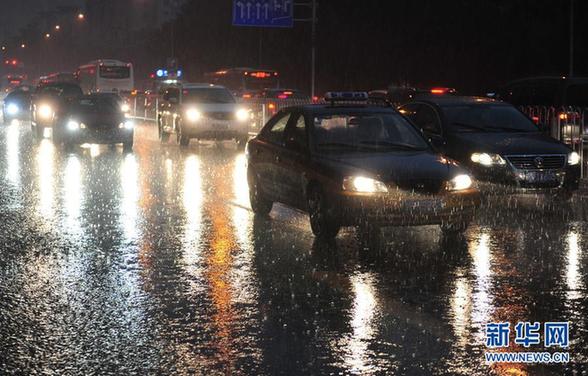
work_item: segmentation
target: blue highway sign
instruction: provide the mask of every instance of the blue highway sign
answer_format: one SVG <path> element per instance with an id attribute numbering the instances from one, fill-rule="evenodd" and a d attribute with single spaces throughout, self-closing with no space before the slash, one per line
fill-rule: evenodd
<path id="1" fill-rule="evenodd" d="M 240 26 L 273 27 L 288 28 L 293 27 L 293 0 L 233 0 L 233 26 Z"/>

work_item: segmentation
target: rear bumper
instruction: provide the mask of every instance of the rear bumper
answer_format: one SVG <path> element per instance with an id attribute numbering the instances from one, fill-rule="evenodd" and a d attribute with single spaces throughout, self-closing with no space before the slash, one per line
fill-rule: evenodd
<path id="1" fill-rule="evenodd" d="M 335 198 L 332 204 L 335 215 L 343 226 L 353 226 L 367 223 L 371 224 L 395 226 L 430 225 L 449 223 L 461 223 L 471 221 L 475 213 L 475 209 L 480 205 L 481 200 L 478 190 L 472 189 L 468 191 L 427 196 L 423 195 L 417 195 L 401 198 L 387 195 L 373 196 L 354 194 L 342 194 Z"/>

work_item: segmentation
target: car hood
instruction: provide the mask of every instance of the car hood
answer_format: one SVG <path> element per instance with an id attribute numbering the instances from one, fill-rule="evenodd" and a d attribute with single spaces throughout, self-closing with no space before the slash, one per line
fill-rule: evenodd
<path id="1" fill-rule="evenodd" d="M 393 183 L 405 190 L 418 191 L 422 193 L 437 193 L 444 183 L 460 173 L 465 173 L 462 168 L 432 152 L 395 152 L 393 153 L 358 153 L 325 157 L 324 160 L 330 167 L 339 171 L 345 176 L 366 175 L 373 177 L 388 183 Z"/>
<path id="2" fill-rule="evenodd" d="M 566 145 L 545 134 L 537 132 L 538 133 L 467 133 L 453 134 L 451 137 L 454 145 L 458 145 L 470 152 L 483 152 L 494 153 L 504 155 L 531 154 L 564 154 L 569 152 L 570 150 Z"/>

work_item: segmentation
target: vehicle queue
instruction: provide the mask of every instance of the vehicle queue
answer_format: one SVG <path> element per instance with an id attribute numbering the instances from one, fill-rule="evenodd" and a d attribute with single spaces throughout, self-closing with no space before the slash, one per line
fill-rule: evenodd
<path id="1" fill-rule="evenodd" d="M 454 89 L 411 91 L 402 105 L 396 108 L 385 101 L 386 93 L 380 93 L 336 92 L 327 93 L 321 104 L 309 99 L 305 105 L 289 106 L 275 112 L 256 136 L 249 140 L 249 127 L 253 115 L 244 99 L 235 96 L 251 95 L 251 91 L 235 92 L 217 83 L 175 83 L 162 89 L 155 119 L 160 141 L 167 143 L 172 133 L 180 146 L 186 147 L 191 139 L 234 140 L 240 148 L 247 146 L 247 175 L 252 210 L 259 215 L 267 215 L 276 202 L 307 212 L 313 233 L 320 238 L 334 238 L 342 226 L 355 226 L 371 237 L 384 226 L 413 225 L 439 225 L 445 234 L 454 235 L 465 232 L 481 200 L 481 193 L 495 192 L 498 186 L 506 193 L 539 194 L 566 201 L 579 186 L 581 163 L 579 154 L 547 134 L 547 130 L 536 124 L 514 106 L 494 99 L 456 96 Z M 133 149 L 134 123 L 128 113 L 128 106 L 116 91 L 116 79 L 128 79 L 132 74 L 132 65 L 109 61 L 112 66 L 104 68 L 98 60 L 84 66 L 86 91 L 78 84 L 69 82 L 50 82 L 39 85 L 33 93 L 16 90 L 3 103 L 4 122 L 30 117 L 33 136 L 42 138 L 50 134 L 54 143 L 69 146 L 85 143 L 122 143 L 125 151 Z M 303 95 L 291 89 L 265 88 L 254 95 L 278 100 Z M 94 78 L 103 74 L 110 90 L 99 92 Z M 219 71 L 216 81 L 231 76 L 228 71 Z M 236 74 L 250 79 L 252 71 L 239 70 Z M 263 79 L 275 79 L 278 73 L 271 71 Z"/>

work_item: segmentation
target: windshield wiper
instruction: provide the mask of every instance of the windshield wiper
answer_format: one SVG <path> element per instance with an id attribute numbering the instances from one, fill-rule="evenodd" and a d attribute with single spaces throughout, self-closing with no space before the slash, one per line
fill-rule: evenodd
<path id="1" fill-rule="evenodd" d="M 378 147 L 378 146 L 382 146 L 388 148 L 393 148 L 411 150 L 420 150 L 418 151 L 426 150 L 426 148 L 420 147 L 414 145 L 402 143 L 396 143 L 388 141 L 360 141 L 359 144 L 362 145 L 368 145 Z"/>

